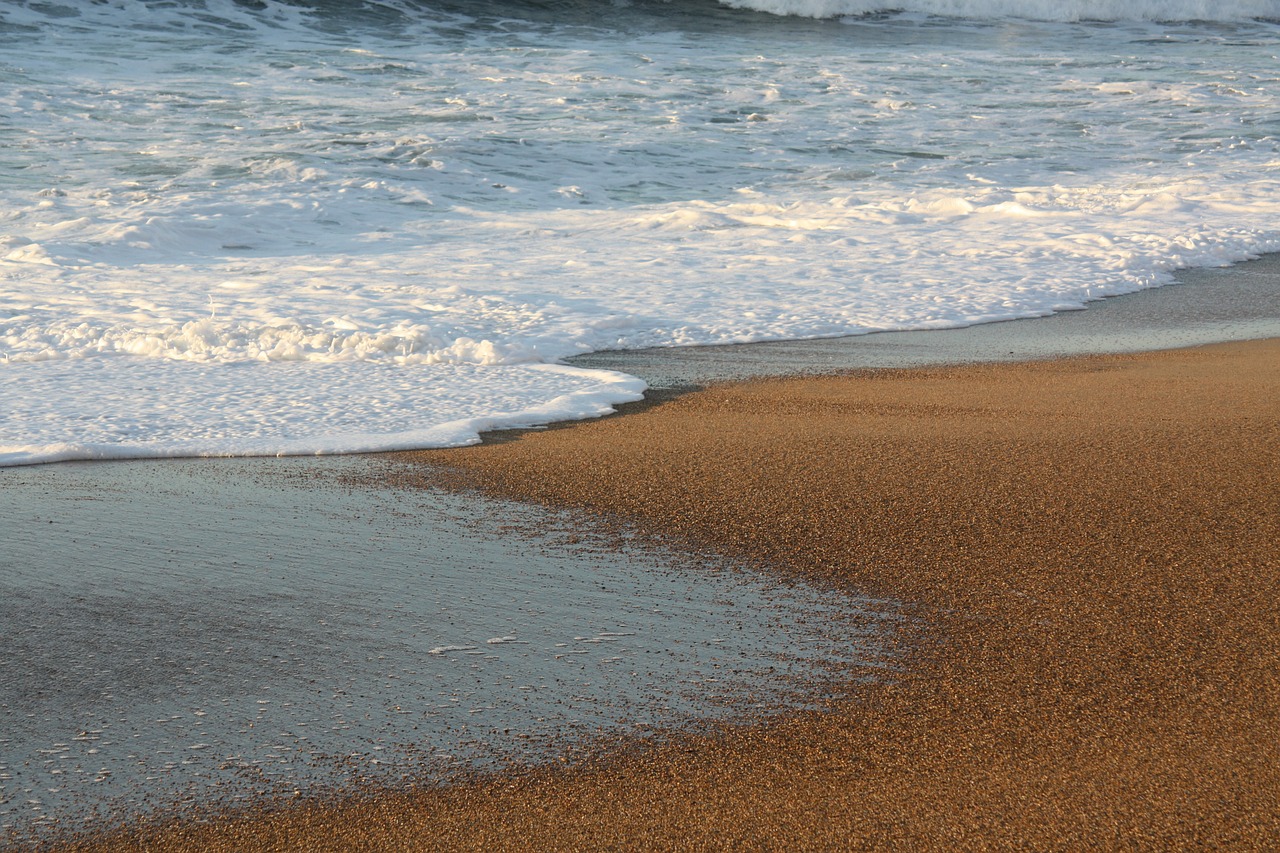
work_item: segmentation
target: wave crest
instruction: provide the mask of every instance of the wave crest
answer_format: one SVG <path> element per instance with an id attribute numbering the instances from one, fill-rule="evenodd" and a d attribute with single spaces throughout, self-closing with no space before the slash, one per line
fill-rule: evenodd
<path id="1" fill-rule="evenodd" d="M 1217 21 L 1225 22 L 1264 19 L 1280 19 L 1280 0 L 888 0 L 734 0 L 719 0 L 722 4 L 732 8 L 749 9 L 778 15 L 823 18 L 870 15 L 880 13 L 909 13 L 978 20 L 1012 18 L 1056 22 L 1104 21 L 1150 21 L 1154 22 Z"/>

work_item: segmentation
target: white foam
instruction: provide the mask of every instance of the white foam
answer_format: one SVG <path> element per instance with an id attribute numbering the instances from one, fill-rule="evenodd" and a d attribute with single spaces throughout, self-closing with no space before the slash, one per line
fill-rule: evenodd
<path id="1" fill-rule="evenodd" d="M 618 373 L 537 363 L 488 368 L 471 364 L 441 365 L 425 377 L 407 369 L 364 362 L 338 366 L 298 364 L 268 371 L 246 366 L 143 359 L 60 360 L 11 367 L 7 372 L 4 396 L 16 401 L 3 422 L 4 434 L 42 436 L 45 442 L 0 442 L 0 466 L 71 460 L 209 456 L 299 455 L 458 446 L 477 442 L 482 431 L 529 426 L 608 414 L 618 402 L 639 400 L 645 386 L 641 380 Z M 68 415 L 68 398 L 74 400 L 74 417 Z M 334 386 L 350 381 L 350 391 Z"/>
<path id="2" fill-rule="evenodd" d="M 428 654 L 436 656 L 442 655 L 448 652 L 455 651 L 471 651 L 477 649 L 475 645 L 456 644 L 452 645 L 445 645 L 436 647 L 429 650 Z"/>

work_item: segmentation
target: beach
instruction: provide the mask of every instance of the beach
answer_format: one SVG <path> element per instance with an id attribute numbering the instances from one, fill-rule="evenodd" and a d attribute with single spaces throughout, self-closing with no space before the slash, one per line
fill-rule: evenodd
<path id="1" fill-rule="evenodd" d="M 1280 0 L 664 0 L 547 3 L 542 0 L 119 0 L 10 0 L 0 9 L 0 110 L 10 121 L 0 212 L 0 847 L 107 850 L 780 847 L 1260 847 L 1280 836 L 1276 753 L 1277 372 L 1280 359 Z"/>
<path id="2" fill-rule="evenodd" d="M 400 485 L 423 482 L 585 511 L 682 545 L 749 559 L 764 572 L 832 585 L 832 593 L 890 596 L 904 602 L 915 626 L 902 635 L 907 665 L 893 683 L 870 686 L 830 710 L 599 755 L 594 759 L 431 790 L 280 808 L 111 836 L 106 846 L 156 849 L 659 848 L 878 848 L 1264 847 L 1280 830 L 1280 763 L 1276 744 L 1280 625 L 1275 610 L 1280 532 L 1280 342 L 1275 339 L 1139 354 L 879 371 L 716 385 L 620 417 L 512 436 L 476 447 L 405 455 Z"/>

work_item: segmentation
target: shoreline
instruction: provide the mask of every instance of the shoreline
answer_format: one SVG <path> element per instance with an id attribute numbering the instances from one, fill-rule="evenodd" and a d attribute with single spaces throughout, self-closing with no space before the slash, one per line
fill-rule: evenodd
<path id="1" fill-rule="evenodd" d="M 799 714 L 774 724 L 687 737 L 583 766 L 544 770 L 434 790 L 269 811 L 212 824 L 172 826 L 134 842 L 152 849 L 407 846 L 491 849 L 685 845 L 901 846 L 972 849 L 1002 845 L 1055 848 L 1097 845 L 1258 847 L 1280 832 L 1280 629 L 1274 593 L 1280 586 L 1280 453 L 1280 339 L 1141 354 L 859 373 L 717 385 L 649 408 L 639 414 L 526 433 L 516 441 L 399 455 L 431 483 L 451 470 L 459 487 L 624 519 L 646 531 L 765 561 L 784 577 L 824 578 L 842 589 L 897 596 L 927 617 L 905 674 L 821 714 Z"/>
<path id="2" fill-rule="evenodd" d="M 1083 308 L 1047 315 L 933 330 L 893 330 L 826 338 L 592 352 L 564 360 L 567 365 L 619 371 L 643 379 L 648 385 L 642 400 L 614 405 L 615 414 L 632 414 L 712 383 L 822 375 L 862 370 L 917 368 L 1129 354 L 1280 337 L 1280 253 L 1271 253 L 1225 267 L 1179 269 L 1172 284 L 1097 300 Z M 571 420 L 524 428 L 493 429 L 481 433 L 481 443 L 503 442 L 531 431 L 571 427 L 583 421 Z"/>
<path id="3" fill-rule="evenodd" d="M 1275 615 L 1280 525 L 1280 339 L 1143 354 L 907 370 L 714 386 L 635 416 L 458 452 L 412 454 L 425 464 L 463 470 L 462 484 L 530 501 L 619 515 L 656 532 L 762 559 L 777 571 L 915 603 L 929 618 L 907 679 L 826 718 L 730 736 L 678 786 L 666 781 L 682 760 L 676 748 L 607 778 L 664 809 L 609 818 L 579 807 L 573 831 L 587 826 L 621 843 L 749 843 L 763 839 L 810 846 L 905 844 L 937 848 L 1014 844 L 1040 848 L 1089 843 L 1260 845 L 1280 831 L 1280 753 L 1269 734 L 1280 726 L 1280 628 Z M 506 819 L 551 847 L 582 840 L 558 828 Z M 570 779 L 550 798 L 577 803 L 600 779 Z M 812 768 L 794 757 L 816 752 L 823 762 Z M 703 807 L 684 804 L 688 785 Z M 786 767 L 774 777 L 759 767 Z"/>
<path id="4" fill-rule="evenodd" d="M 544 400 L 531 408 L 455 420 L 443 431 L 405 422 L 405 431 L 365 435 L 341 417 L 347 407 L 330 408 L 342 425 L 326 422 L 339 438 L 265 438 L 212 445 L 194 441 L 174 445 L 97 443 L 90 439 L 39 445 L 11 444 L 0 469 L 53 463 L 163 459 L 341 456 L 356 457 L 431 447 L 462 446 L 525 430 L 560 426 L 642 407 L 646 399 L 665 399 L 678 392 L 712 382 L 787 375 L 811 375 L 880 367 L 905 367 L 1066 357 L 1083 354 L 1149 351 L 1209 343 L 1280 337 L 1280 255 L 1279 251 L 1224 267 L 1177 270 L 1169 284 L 1096 300 L 1083 307 L 1068 307 L 1050 314 L 931 329 L 881 330 L 833 337 L 590 352 L 530 367 L 563 372 L 565 368 L 598 371 L 587 390 Z M 410 412 L 426 404 L 407 384 L 389 395 L 396 409 Z M 116 364 L 116 371 L 148 370 L 145 358 L 132 365 Z M 90 404 L 88 419 L 108 416 Z M 213 384 L 223 387 L 225 376 Z"/>
<path id="5" fill-rule="evenodd" d="M 571 365 L 616 370 L 643 378 L 661 395 L 714 382 L 807 375 L 877 368 L 907 368 L 1147 352 L 1218 343 L 1280 337 L 1280 252 L 1224 267 L 1177 270 L 1172 284 L 1095 300 L 1084 308 L 1040 316 L 941 329 L 877 331 L 865 334 L 801 340 L 595 352 L 565 360 Z"/>
<path id="6" fill-rule="evenodd" d="M 626 409 L 637 414 L 485 436 L 484 445 L 381 456 L 409 461 L 395 480 L 452 478 L 452 486 L 625 519 L 667 541 L 698 543 L 853 592 L 896 595 L 927 614 L 908 679 L 868 689 L 839 710 L 598 756 L 579 768 L 538 769 L 433 791 L 381 792 L 371 799 L 292 805 L 275 801 L 214 826 L 186 824 L 82 840 L 85 848 L 142 845 L 168 849 L 421 844 L 471 848 L 657 844 L 678 839 L 707 847 L 751 842 L 976 847 L 996 843 L 1052 847 L 1085 842 L 1249 845 L 1280 831 L 1272 793 L 1280 789 L 1280 757 L 1269 739 L 1280 703 L 1280 627 L 1269 613 L 1280 571 L 1268 545 L 1280 539 L 1277 459 L 1280 339 L 1149 353 L 858 372 L 846 375 L 755 380 L 684 394 L 682 384 Z M 831 539 L 838 528 L 856 528 L 857 547 Z M 1204 609 L 1201 619 L 1177 598 L 1183 594 Z"/>

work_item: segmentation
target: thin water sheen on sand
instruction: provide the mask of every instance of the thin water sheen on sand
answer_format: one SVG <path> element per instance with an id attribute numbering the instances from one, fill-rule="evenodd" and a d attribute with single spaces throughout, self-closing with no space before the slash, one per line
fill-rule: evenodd
<path id="1" fill-rule="evenodd" d="M 58 822 L 74 826 L 90 815 L 117 818 L 162 805 L 204 805 L 284 792 L 311 795 L 353 784 L 432 783 L 503 760 L 541 762 L 590 737 L 631 736 L 813 703 L 812 687 L 853 667 L 872 675 L 889 665 L 882 642 L 895 617 L 890 603 L 826 600 L 819 590 L 775 583 L 719 561 L 634 545 L 623 536 L 594 533 L 584 520 L 501 502 L 340 482 L 340 474 L 367 477 L 379 464 L 366 459 L 328 461 L 323 473 L 308 459 L 56 465 L 0 471 L 0 485 L 11 508 L 0 521 L 5 568 L 0 574 L 0 614 L 7 650 L 0 662 L 0 825 L 19 834 Z"/>

